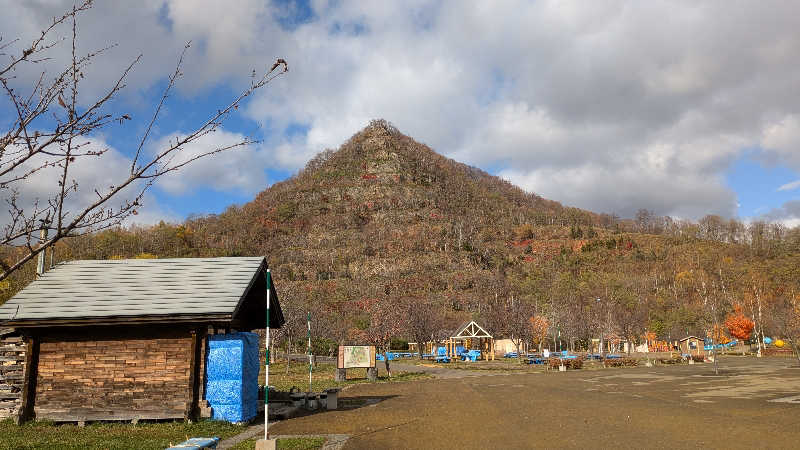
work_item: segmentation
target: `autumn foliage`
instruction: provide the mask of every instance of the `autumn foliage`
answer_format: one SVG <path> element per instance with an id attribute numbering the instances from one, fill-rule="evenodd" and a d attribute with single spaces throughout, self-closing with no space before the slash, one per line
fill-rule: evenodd
<path id="1" fill-rule="evenodd" d="M 376 344 L 384 350 L 395 336 L 415 343 L 445 338 L 461 323 L 473 319 L 497 337 L 579 351 L 600 334 L 621 336 L 638 346 L 646 340 L 650 351 L 670 351 L 672 340 L 687 335 L 703 336 L 716 323 L 715 344 L 735 335 L 725 323 L 725 315 L 733 310 L 730 299 L 740 299 L 748 317 L 761 313 L 759 331 L 786 339 L 787 346 L 800 339 L 800 279 L 795 268 L 800 266 L 800 226 L 792 230 L 756 222 L 747 225 L 712 217 L 695 222 L 659 217 L 642 210 L 634 221 L 567 207 L 526 192 L 501 179 L 441 156 L 382 121 L 376 121 L 335 150 L 322 151 L 294 176 L 258 194 L 253 201 L 217 214 L 190 217 L 184 223 L 114 229 L 60 241 L 55 250 L 55 260 L 126 258 L 147 254 L 169 257 L 267 256 L 287 319 L 296 329 L 286 336 L 305 336 L 305 313 L 312 312 L 312 338 L 326 341 L 333 350 L 340 344 Z M 0 304 L 35 278 L 35 264 L 29 264 L 0 287 Z M 301 314 L 293 323 L 287 316 Z"/>
<path id="2" fill-rule="evenodd" d="M 544 317 L 537 315 L 530 317 L 529 322 L 530 320 L 531 335 L 533 338 L 533 342 L 538 345 L 539 343 L 543 342 L 546 337 L 549 328 L 549 324 L 548 320 Z"/>
<path id="3" fill-rule="evenodd" d="M 714 344 L 726 344 L 731 341 L 724 330 L 726 329 L 719 325 L 714 325 L 711 332 L 706 334 L 712 339 Z"/>
<path id="4" fill-rule="evenodd" d="M 741 340 L 747 340 L 751 337 L 755 324 L 753 321 L 748 318 L 742 313 L 742 309 L 740 305 L 736 305 L 734 308 L 734 312 L 727 317 L 725 321 L 725 326 L 731 336 Z"/>

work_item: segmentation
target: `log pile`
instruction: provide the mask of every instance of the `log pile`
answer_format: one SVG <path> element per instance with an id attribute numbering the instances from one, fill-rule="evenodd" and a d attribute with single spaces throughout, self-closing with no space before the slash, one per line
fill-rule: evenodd
<path id="1" fill-rule="evenodd" d="M 0 328 L 0 419 L 2 419 L 14 416 L 18 413 L 21 402 L 23 383 L 25 352 L 25 346 L 20 335 L 11 329 L 5 328 Z"/>
<path id="2" fill-rule="evenodd" d="M 190 337 L 165 337 L 152 339 L 115 339 L 42 342 L 40 347 L 35 409 L 37 418 L 43 418 L 57 421 L 85 419 L 90 420 L 114 420 L 183 418 L 187 403 L 191 398 L 189 374 Z"/>

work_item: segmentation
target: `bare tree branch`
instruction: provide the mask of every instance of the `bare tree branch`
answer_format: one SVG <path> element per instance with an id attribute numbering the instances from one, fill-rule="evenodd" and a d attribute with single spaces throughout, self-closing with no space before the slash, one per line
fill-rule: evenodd
<path id="1" fill-rule="evenodd" d="M 84 158 L 101 158 L 108 152 L 108 148 L 99 150 L 91 147 L 92 138 L 105 127 L 116 122 L 122 124 L 131 120 L 130 115 L 108 110 L 109 103 L 125 86 L 125 80 L 143 55 L 136 57 L 103 94 L 81 109 L 79 97 L 84 70 L 96 57 L 115 45 L 111 45 L 81 56 L 77 52 L 78 16 L 92 7 L 92 0 L 86 0 L 54 20 L 30 45 L 11 58 L 7 65 L 0 68 L 0 86 L 14 112 L 13 122 L 0 136 L 0 191 L 4 192 L 9 213 L 0 238 L 0 245 L 15 247 L 23 252 L 4 252 L 0 260 L 0 281 L 61 239 L 117 226 L 140 209 L 145 194 L 157 179 L 206 157 L 255 143 L 255 139 L 247 138 L 192 155 L 181 156 L 188 145 L 219 129 L 236 109 L 254 92 L 289 70 L 285 60 L 279 58 L 261 77 L 256 79 L 226 106 L 212 114 L 189 133 L 166 142 L 163 147 L 150 154 L 144 150 L 167 99 L 181 76 L 184 59 L 190 43 L 185 44 L 177 63 L 134 151 L 128 175 L 109 186 L 81 186 L 73 177 L 74 168 Z M 72 26 L 70 61 L 52 80 L 46 81 L 44 70 L 32 83 L 32 90 L 22 96 L 14 90 L 19 82 L 13 75 L 22 64 L 35 64 L 49 59 L 44 53 L 62 41 L 48 39 L 57 27 L 68 23 Z M 26 199 L 20 195 L 22 183 L 56 170 L 57 187 L 46 198 Z M 94 192 L 96 198 L 87 205 L 75 206 L 75 197 L 83 191 Z M 44 227 L 49 231 L 46 242 L 36 243 L 36 233 Z M 21 40 L 17 39 L 0 45 L 0 51 L 6 51 Z M 110 204 L 121 199 L 121 203 L 115 207 Z"/>

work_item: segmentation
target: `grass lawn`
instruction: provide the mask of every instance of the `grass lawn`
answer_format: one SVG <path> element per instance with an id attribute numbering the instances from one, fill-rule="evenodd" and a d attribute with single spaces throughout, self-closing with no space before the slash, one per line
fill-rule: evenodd
<path id="1" fill-rule="evenodd" d="M 207 420 L 192 424 L 181 422 L 140 423 L 136 425 L 128 423 L 93 423 L 81 428 L 73 424 L 57 425 L 48 421 L 32 422 L 18 427 L 11 419 L 0 421 L 0 449 L 163 449 L 172 444 L 177 444 L 191 437 L 212 437 L 229 438 L 245 430 L 246 425 L 235 425 L 225 422 Z M 308 389 L 308 365 L 292 362 L 287 375 L 285 361 L 270 365 L 270 385 L 287 392 L 293 385 L 304 391 Z M 318 392 L 324 389 L 368 382 L 365 369 L 349 370 L 347 382 L 334 382 L 335 363 L 319 363 L 313 371 L 313 390 Z M 293 438 L 279 441 L 278 448 L 293 449 L 319 449 L 325 441 L 317 438 Z M 428 378 L 427 374 L 416 372 L 398 372 L 390 379 L 383 374 L 379 376 L 378 382 L 397 382 Z M 264 382 L 263 367 L 259 382 Z M 254 439 L 251 446 L 242 448 L 254 448 Z"/>
<path id="2" fill-rule="evenodd" d="M 177 444 L 191 437 L 212 437 L 229 438 L 245 430 L 246 426 L 217 421 L 203 421 L 192 424 L 179 422 L 141 423 L 135 425 L 124 423 L 108 423 L 88 424 L 83 428 L 70 424 L 58 425 L 48 422 L 33 422 L 18 426 L 11 420 L 0 421 L 0 449 L 158 449 L 162 450 L 172 444 Z"/>
<path id="3" fill-rule="evenodd" d="M 270 365 L 270 385 L 281 391 L 288 391 L 294 386 L 304 392 L 308 390 L 308 363 L 292 362 L 287 375 L 286 361 L 278 361 Z M 366 369 L 348 369 L 347 381 L 341 382 L 335 382 L 336 363 L 320 363 L 316 364 L 312 373 L 312 389 L 316 392 L 330 388 L 343 387 L 349 385 L 370 382 L 366 377 Z M 394 371 L 391 379 L 387 377 L 383 370 L 383 365 L 380 361 L 378 382 L 389 382 L 410 381 L 420 379 L 429 378 L 430 376 L 421 372 L 408 372 Z M 260 384 L 264 384 L 264 368 L 262 367 L 259 379 Z"/>
<path id="4" fill-rule="evenodd" d="M 277 449 L 284 450 L 314 450 L 322 448 L 325 442 L 325 438 L 318 438 L 311 437 L 307 438 L 278 438 L 276 445 Z M 251 450 L 255 448 L 256 441 L 260 438 L 253 438 L 239 443 L 231 448 L 231 450 Z"/>

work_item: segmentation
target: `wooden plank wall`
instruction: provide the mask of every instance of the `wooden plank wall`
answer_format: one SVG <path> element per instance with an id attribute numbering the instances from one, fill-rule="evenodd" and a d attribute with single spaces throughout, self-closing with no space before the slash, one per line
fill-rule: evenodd
<path id="1" fill-rule="evenodd" d="M 16 416 L 20 409 L 23 386 L 24 363 L 25 357 L 25 346 L 20 335 L 1 329 L 0 330 L 0 419 Z"/>
<path id="2" fill-rule="evenodd" d="M 155 333 L 141 333 L 154 337 L 146 338 L 132 336 L 106 337 L 100 340 L 65 340 L 44 336 L 40 345 L 35 405 L 36 418 L 56 420 L 110 420 L 183 418 L 192 396 L 190 365 L 193 354 L 192 337 L 188 331 L 166 331 Z"/>

